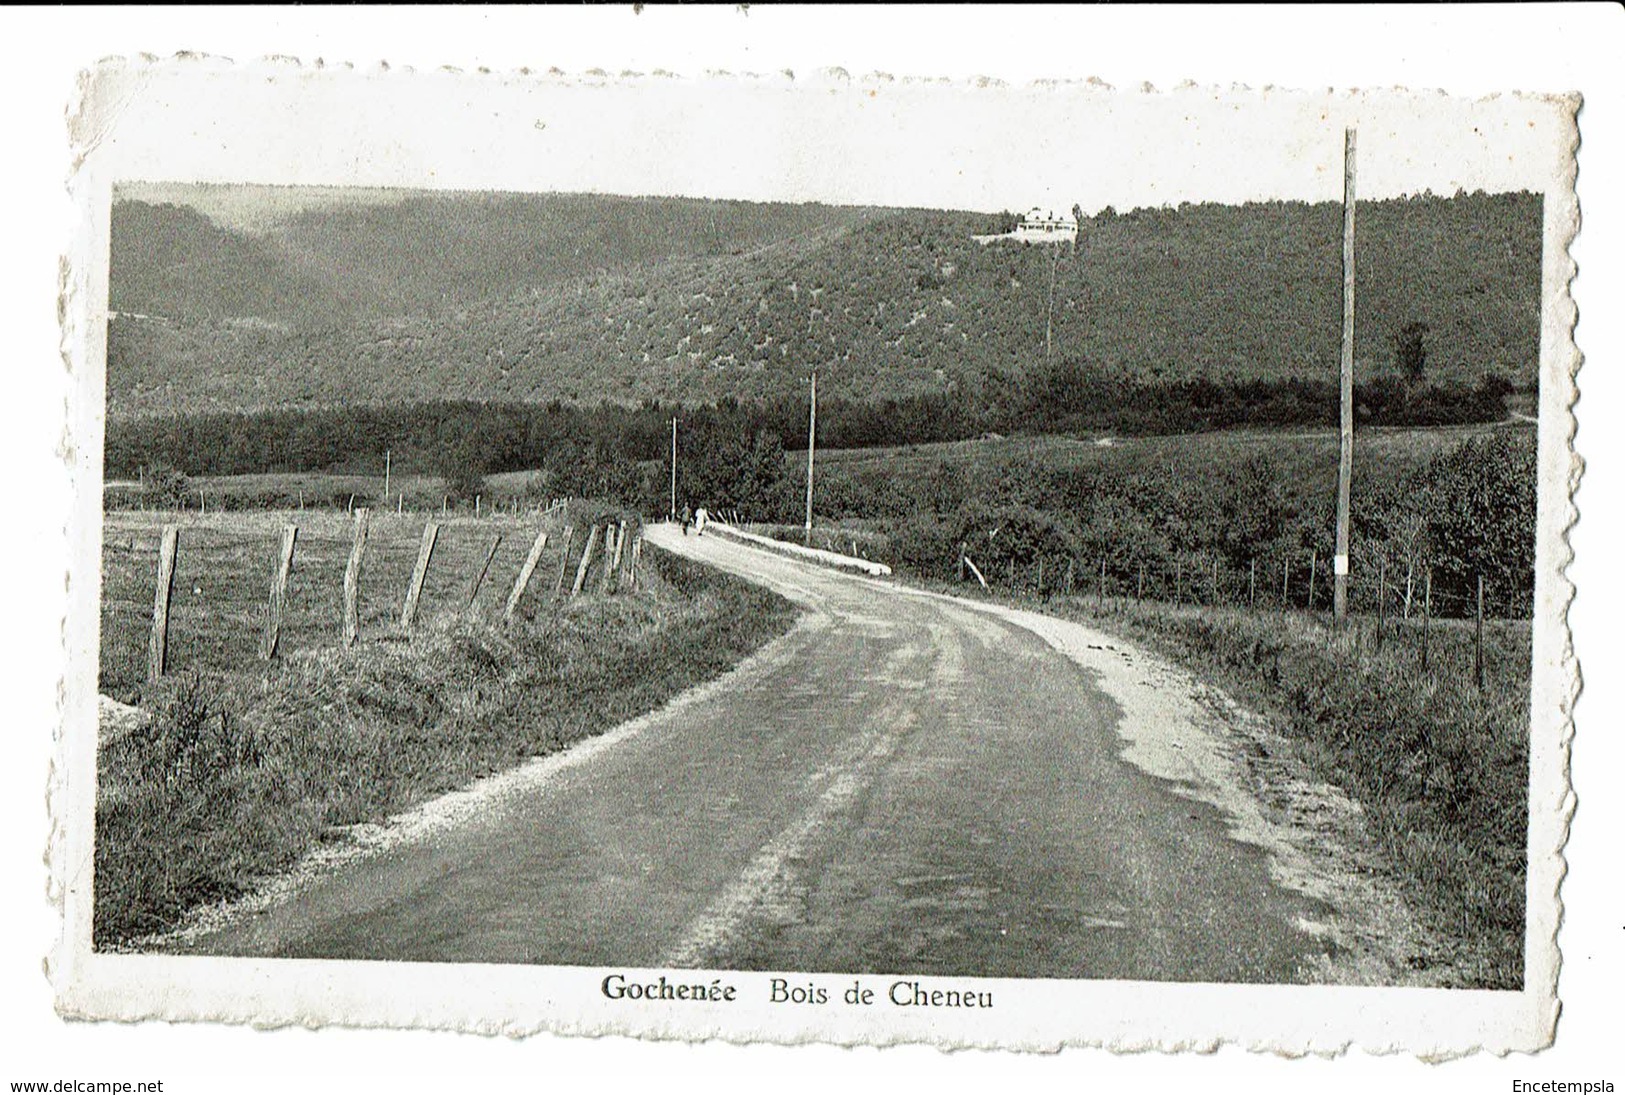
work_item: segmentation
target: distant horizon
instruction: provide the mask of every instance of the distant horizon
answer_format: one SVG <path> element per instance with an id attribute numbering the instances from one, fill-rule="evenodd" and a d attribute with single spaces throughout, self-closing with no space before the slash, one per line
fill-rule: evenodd
<path id="1" fill-rule="evenodd" d="M 672 194 L 637 194 L 582 190 L 528 190 L 465 188 L 388 187 L 132 180 L 113 184 L 113 203 L 132 201 L 153 205 L 166 204 L 191 208 L 222 228 L 257 233 L 311 210 L 389 205 L 424 196 L 542 197 L 547 196 L 592 197 L 633 201 L 710 201 L 748 205 L 814 205 L 832 208 L 963 213 L 991 216 L 1008 213 L 1020 216 L 1037 207 L 1070 213 L 1074 203 L 1047 205 L 1028 201 L 991 209 L 910 205 L 891 205 L 819 200 L 795 201 Z M 1094 217 L 1108 209 L 1119 215 L 1142 210 L 1177 210 L 1181 205 L 1241 207 L 1251 204 L 1335 204 L 1340 198 L 1259 197 L 1236 201 L 1214 199 L 1169 201 L 1125 206 L 1103 205 L 1094 209 L 1084 208 L 1085 217 Z M 1466 193 L 1504 194 L 1537 192 L 1529 187 L 1461 188 L 1449 194 L 1426 189 L 1358 199 L 1361 204 L 1422 198 L 1450 198 Z"/>

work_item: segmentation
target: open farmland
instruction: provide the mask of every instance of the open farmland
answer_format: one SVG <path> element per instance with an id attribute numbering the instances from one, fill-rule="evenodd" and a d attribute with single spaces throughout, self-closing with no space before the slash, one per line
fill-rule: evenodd
<path id="1" fill-rule="evenodd" d="M 994 487 L 1011 468 L 1069 471 L 1090 470 L 1127 476 L 1150 470 L 1180 470 L 1196 476 L 1242 466 L 1258 455 L 1269 458 L 1280 470 L 1281 485 L 1295 492 L 1320 489 L 1335 480 L 1338 452 L 1337 431 L 1329 429 L 1227 430 L 1219 432 L 1138 437 L 1013 436 L 879 448 L 819 450 L 816 459 L 820 468 L 857 477 L 884 477 L 902 493 L 918 494 L 943 467 L 959 470 L 972 491 Z M 1470 438 L 1507 432 L 1533 432 L 1533 423 L 1514 421 L 1493 424 L 1423 428 L 1372 428 L 1356 434 L 1356 475 L 1390 478 L 1417 469 Z M 805 474 L 805 450 L 787 454 L 787 464 L 798 477 Z"/>

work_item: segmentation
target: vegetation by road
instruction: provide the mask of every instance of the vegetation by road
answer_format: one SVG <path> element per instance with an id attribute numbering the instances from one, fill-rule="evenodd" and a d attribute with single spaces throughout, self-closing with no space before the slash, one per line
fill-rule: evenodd
<path id="1" fill-rule="evenodd" d="M 1300 757 L 1319 777 L 1345 790 L 1365 809 L 1369 830 L 1388 854 L 1413 909 L 1441 943 L 1440 952 L 1421 957 L 1447 972 L 1458 987 L 1515 989 L 1522 988 L 1529 765 L 1530 632 L 1526 622 L 1495 623 L 1486 628 L 1484 689 L 1476 686 L 1470 626 L 1434 626 L 1424 669 L 1419 626 L 1392 621 L 1380 639 L 1375 619 L 1359 618 L 1345 630 L 1318 616 L 1110 601 L 1103 608 L 1084 598 L 1051 600 L 1045 610 L 1089 621 L 1141 642 L 1211 681 L 1248 706 L 1274 718 Z"/>
<path id="2" fill-rule="evenodd" d="M 412 642 L 367 642 L 347 651 L 325 647 L 295 653 L 268 667 L 226 655 L 137 691 L 152 717 L 104 737 L 100 747 L 95 845 L 95 943 L 112 947 L 175 926 L 192 908 L 235 896 L 356 823 L 376 821 L 485 775 L 556 750 L 657 707 L 679 691 L 721 673 L 790 625 L 794 610 L 773 593 L 649 549 L 636 595 L 533 601 L 512 627 L 492 626 L 487 613 L 435 617 Z M 237 632 L 228 612 L 196 618 L 228 639 Z"/>

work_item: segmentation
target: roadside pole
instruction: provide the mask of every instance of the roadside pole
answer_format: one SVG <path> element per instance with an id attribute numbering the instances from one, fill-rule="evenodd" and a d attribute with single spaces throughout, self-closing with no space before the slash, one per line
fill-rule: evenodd
<path id="1" fill-rule="evenodd" d="M 1353 445 L 1354 296 L 1355 282 L 1355 194 L 1356 130 L 1348 127 L 1345 132 L 1343 235 L 1343 319 L 1340 364 L 1340 440 L 1338 482 L 1336 542 L 1334 560 L 1334 619 L 1340 623 L 1346 619 L 1349 564 L 1350 497 Z"/>
<path id="2" fill-rule="evenodd" d="M 811 541 L 813 514 L 813 469 L 816 440 L 816 411 L 817 407 L 816 392 L 817 370 L 812 373 L 811 382 L 806 497 L 805 535 L 805 545 L 810 547 Z"/>

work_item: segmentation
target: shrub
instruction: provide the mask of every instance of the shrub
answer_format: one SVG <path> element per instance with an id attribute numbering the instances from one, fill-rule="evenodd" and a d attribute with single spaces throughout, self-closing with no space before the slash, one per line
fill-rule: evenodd
<path id="1" fill-rule="evenodd" d="M 188 501 L 191 492 L 189 478 L 178 469 L 166 463 L 158 462 L 140 469 L 143 486 L 143 502 L 151 508 L 179 508 Z"/>

